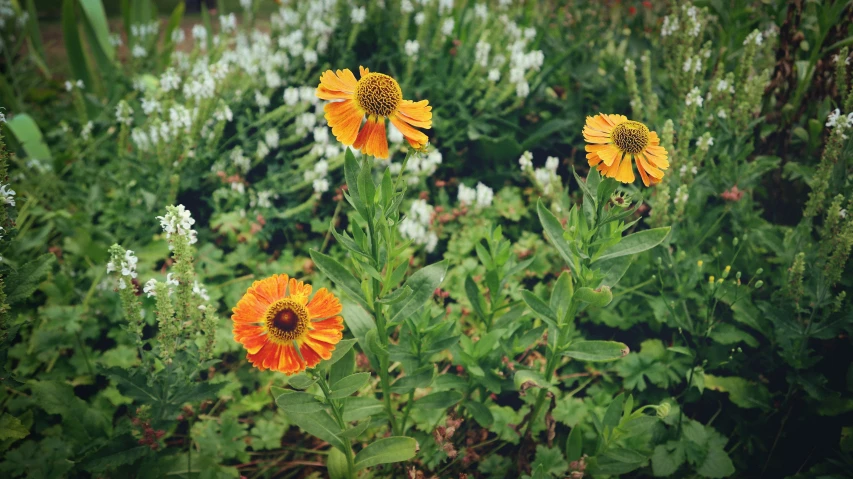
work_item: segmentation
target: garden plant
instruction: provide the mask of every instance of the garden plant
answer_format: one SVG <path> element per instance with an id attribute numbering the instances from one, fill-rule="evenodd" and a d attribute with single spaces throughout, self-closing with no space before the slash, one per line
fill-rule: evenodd
<path id="1" fill-rule="evenodd" d="M 846 478 L 853 470 L 853 229 L 853 10 L 852 0 L 541 0 L 224 0 L 186 3 L 176 0 L 0 0 L 0 477 L 13 478 L 573 479 L 623 477 L 722 478 Z"/>

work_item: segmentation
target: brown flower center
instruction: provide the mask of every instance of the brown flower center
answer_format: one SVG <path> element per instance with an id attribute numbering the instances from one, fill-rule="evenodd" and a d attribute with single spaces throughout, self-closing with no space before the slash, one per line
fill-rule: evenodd
<path id="1" fill-rule="evenodd" d="M 614 127 L 611 133 L 611 138 L 617 147 L 621 150 L 633 154 L 641 153 L 649 144 L 650 132 L 648 128 L 642 123 L 634 121 L 626 121 Z"/>
<path id="2" fill-rule="evenodd" d="M 290 299 L 283 299 L 276 302 L 269 307 L 265 316 L 265 321 L 269 335 L 278 340 L 284 342 L 300 338 L 307 329 L 309 321 L 307 309 L 298 303 Z"/>
<path id="3" fill-rule="evenodd" d="M 356 100 L 360 107 L 366 112 L 371 115 L 387 117 L 395 111 L 399 103 L 402 99 L 402 93 L 399 85 L 394 79 L 387 75 L 378 73 L 369 73 L 358 81 L 356 88 Z"/>

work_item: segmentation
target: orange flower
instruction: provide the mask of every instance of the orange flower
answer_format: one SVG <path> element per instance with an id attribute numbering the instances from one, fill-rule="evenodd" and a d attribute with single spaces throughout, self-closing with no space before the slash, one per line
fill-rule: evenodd
<path id="1" fill-rule="evenodd" d="M 360 79 L 356 80 L 354 74 L 348 69 L 334 71 L 328 70 L 323 73 L 316 93 L 319 98 L 333 101 L 325 105 L 325 117 L 337 140 L 347 146 L 351 145 L 365 154 L 381 158 L 388 158 L 388 148 L 385 121 L 386 117 L 402 133 L 412 147 L 420 149 L 427 144 L 428 138 L 425 134 L 413 127 L 431 128 L 432 109 L 427 100 L 416 102 L 402 99 L 402 91 L 396 80 L 389 76 L 379 73 L 372 73 L 366 68 L 360 66 Z M 361 126 L 366 114 L 368 120 Z"/>
<path id="2" fill-rule="evenodd" d="M 339 314 L 342 308 L 339 299 L 325 288 L 320 288 L 309 302 L 312 289 L 311 285 L 282 274 L 254 282 L 234 308 L 232 317 L 234 338 L 246 348 L 248 361 L 261 370 L 270 369 L 291 375 L 315 366 L 322 360 L 329 359 L 337 343 L 342 339 L 343 321 Z"/>
<path id="3" fill-rule="evenodd" d="M 640 122 L 630 121 L 623 115 L 600 114 L 593 117 L 587 117 L 583 133 L 585 139 L 588 143 L 585 149 L 587 153 L 586 157 L 590 166 L 597 166 L 598 171 L 605 176 L 614 178 L 623 183 L 632 183 L 635 179 L 631 163 L 633 158 L 645 186 L 658 183 L 664 176 L 664 170 L 669 167 L 667 150 L 660 145 L 660 140 L 656 133 Z"/>

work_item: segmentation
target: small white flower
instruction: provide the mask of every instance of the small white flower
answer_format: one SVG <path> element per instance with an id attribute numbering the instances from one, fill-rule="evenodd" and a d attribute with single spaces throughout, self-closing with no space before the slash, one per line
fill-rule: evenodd
<path id="1" fill-rule="evenodd" d="M 114 262 L 113 261 L 109 261 L 106 266 L 106 270 L 108 274 L 113 272 L 116 271 L 116 266 Z"/>
<path id="2" fill-rule="evenodd" d="M 500 79 L 501 75 L 500 71 L 496 68 L 489 70 L 488 75 L 488 80 L 492 82 L 498 82 Z"/>
<path id="3" fill-rule="evenodd" d="M 227 33 L 232 31 L 236 29 L 236 19 L 235 14 L 231 13 L 227 15 L 221 15 L 219 18 L 220 24 L 220 28 L 223 33 Z"/>
<path id="4" fill-rule="evenodd" d="M 848 213 L 846 209 L 842 209 L 839 211 L 839 215 L 842 219 L 846 219 Z"/>
<path id="5" fill-rule="evenodd" d="M 319 178 L 312 182 L 313 189 L 315 193 L 320 194 L 324 193 L 328 191 L 330 186 L 329 181 L 325 178 Z"/>
<path id="6" fill-rule="evenodd" d="M 175 278 L 174 277 L 174 273 L 168 273 L 167 275 L 166 284 L 171 287 L 178 287 L 179 285 L 179 281 Z"/>
<path id="7" fill-rule="evenodd" d="M 416 13 L 414 17 L 415 25 L 420 26 L 424 23 L 425 19 L 425 14 L 423 11 L 419 11 L 421 12 Z"/>
<path id="8" fill-rule="evenodd" d="M 475 5 L 474 13 L 475 11 L 475 16 L 482 21 L 486 21 L 488 18 L 488 6 L 484 3 L 479 3 Z"/>
<path id="9" fill-rule="evenodd" d="M 458 190 L 457 199 L 461 206 L 469 206 L 473 204 L 477 197 L 477 189 L 468 187 L 464 184 L 460 184 Z"/>
<path id="10" fill-rule="evenodd" d="M 303 53 L 303 59 L 306 65 L 312 65 L 317 63 L 318 59 L 318 55 L 316 51 L 307 49 Z"/>
<path id="11" fill-rule="evenodd" d="M 401 4 L 400 5 L 401 13 L 406 14 L 410 14 L 414 12 L 414 6 L 410 0 L 402 0 Z"/>
<path id="12" fill-rule="evenodd" d="M 366 16 L 366 9 L 363 7 L 356 7 L 352 9 L 350 14 L 350 18 L 353 24 L 361 24 L 365 22 Z"/>
<path id="13" fill-rule="evenodd" d="M 193 288 L 192 290 L 193 294 L 197 295 L 205 301 L 210 301 L 210 297 L 206 288 L 196 280 L 194 280 Z"/>
<path id="14" fill-rule="evenodd" d="M 698 87 L 694 87 L 687 95 L 685 102 L 687 106 L 696 105 L 701 108 L 704 101 Z"/>
<path id="15" fill-rule="evenodd" d="M 290 106 L 296 105 L 300 100 L 299 89 L 292 87 L 287 87 L 284 91 L 283 98 L 285 103 Z"/>
<path id="16" fill-rule="evenodd" d="M 476 203 L 479 208 L 483 208 L 491 206 L 494 197 L 494 193 L 492 189 L 479 181 L 476 188 Z"/>
<path id="17" fill-rule="evenodd" d="M 265 131 L 265 142 L 270 149 L 278 147 L 280 139 L 278 131 L 273 128 Z"/>
<path id="18" fill-rule="evenodd" d="M 255 96 L 255 101 L 258 106 L 262 110 L 266 108 L 270 105 L 270 98 L 258 90 L 255 90 L 254 94 Z"/>
<path id="19" fill-rule="evenodd" d="M 546 159 L 545 168 L 555 174 L 559 164 L 559 159 L 555 157 L 551 156 L 550 156 Z"/>
<path id="20" fill-rule="evenodd" d="M 147 50 L 142 46 L 138 44 L 137 44 L 133 46 L 131 53 L 134 58 L 142 58 L 146 56 L 147 54 Z"/>
<path id="21" fill-rule="evenodd" d="M 671 16 L 666 16 L 663 20 L 661 31 L 661 36 L 666 37 L 674 34 L 679 28 L 679 21 L 677 17 Z"/>
<path id="22" fill-rule="evenodd" d="M 150 298 L 156 296 L 156 290 L 157 281 L 152 278 L 146 282 L 143 288 L 143 292 Z"/>
<path id="23" fill-rule="evenodd" d="M 527 81 L 523 81 L 516 84 L 516 93 L 519 98 L 525 98 L 529 95 L 530 91 L 529 85 Z"/>
<path id="24" fill-rule="evenodd" d="M 448 36 L 452 34 L 455 26 L 455 22 L 453 18 L 446 18 L 442 24 L 441 29 L 443 35 Z"/>
<path id="25" fill-rule="evenodd" d="M 522 171 L 527 170 L 532 168 L 532 162 L 533 156 L 530 151 L 525 151 L 519 159 L 519 164 L 522 170 Z"/>
<path id="26" fill-rule="evenodd" d="M 720 107 L 717 112 L 717 116 L 722 119 L 726 119 L 727 118 L 727 114 L 724 108 Z"/>
<path id="27" fill-rule="evenodd" d="M 408 57 L 412 58 L 416 58 L 419 51 L 420 46 L 418 40 L 407 40 L 404 47 L 405 52 Z"/>

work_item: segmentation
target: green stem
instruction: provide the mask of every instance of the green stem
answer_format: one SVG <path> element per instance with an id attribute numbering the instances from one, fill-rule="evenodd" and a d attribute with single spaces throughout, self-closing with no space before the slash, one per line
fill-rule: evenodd
<path id="1" fill-rule="evenodd" d="M 313 373 L 315 378 L 317 378 L 317 382 L 324 394 L 326 401 L 332 412 L 335 419 L 342 431 L 346 429 L 346 423 L 343 419 L 342 413 L 337 402 L 330 398 L 331 391 L 323 374 L 317 373 Z M 345 452 L 348 470 L 347 475 L 347 479 L 355 479 L 354 455 L 351 442 L 348 438 L 343 441 L 346 445 Z"/>

